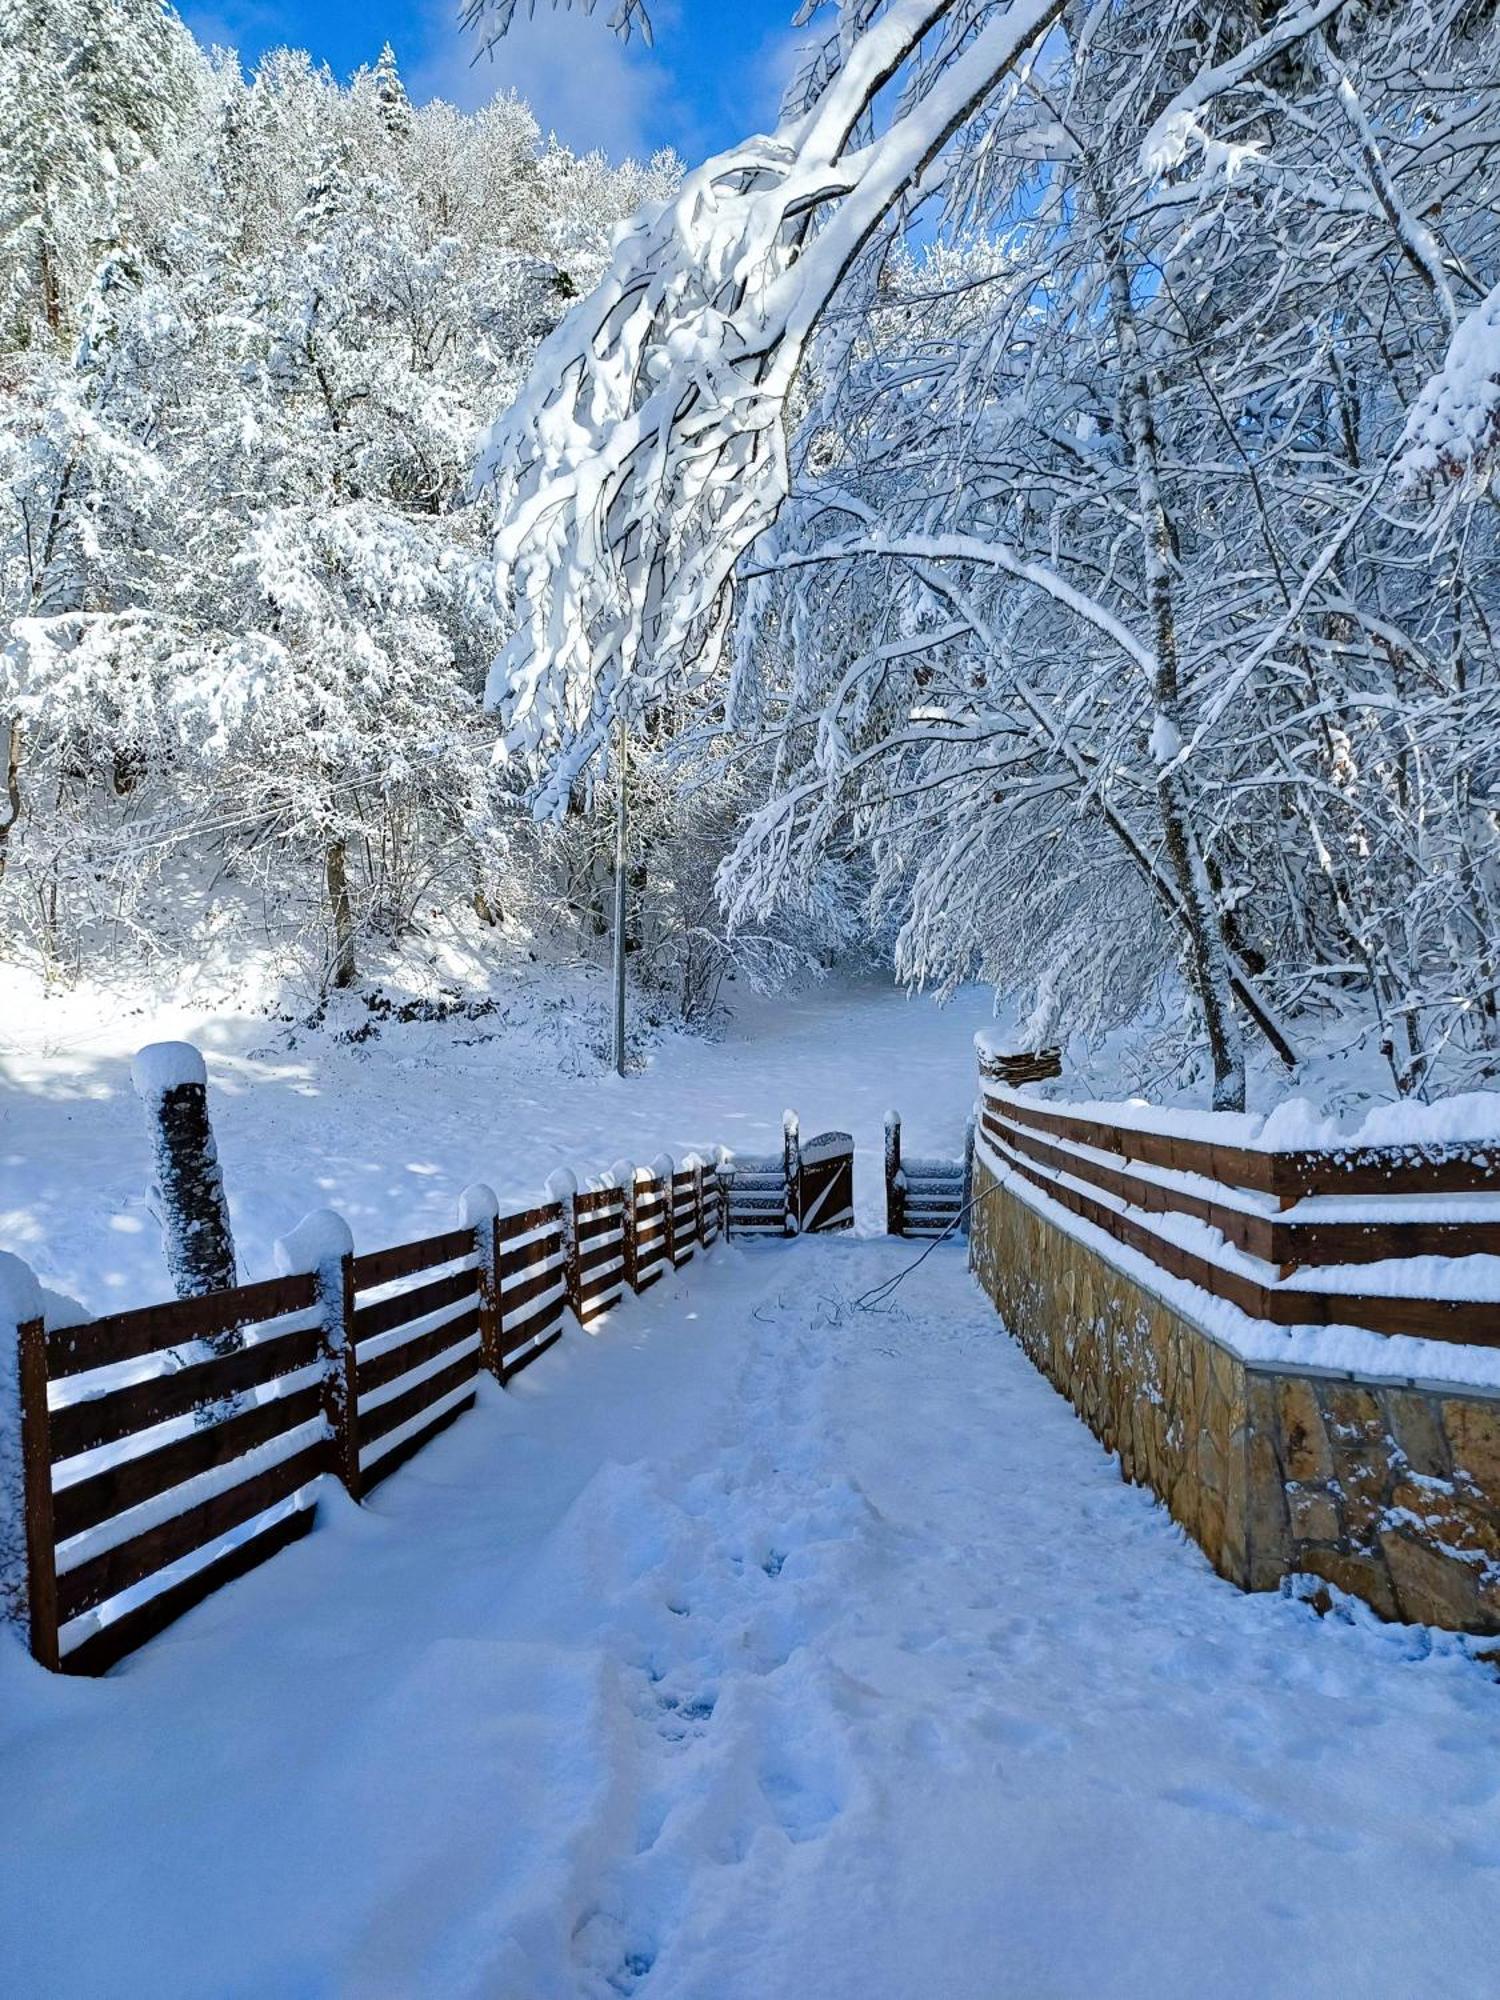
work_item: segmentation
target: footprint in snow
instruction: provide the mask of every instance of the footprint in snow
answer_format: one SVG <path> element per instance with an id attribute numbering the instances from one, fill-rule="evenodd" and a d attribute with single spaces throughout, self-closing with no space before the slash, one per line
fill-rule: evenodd
<path id="1" fill-rule="evenodd" d="M 626 1953 L 620 1963 L 607 1978 L 607 1983 L 612 1992 L 622 1996 L 632 1994 L 640 1982 L 651 1970 L 655 1961 L 655 1953 L 645 1950 L 634 1950 Z"/>
<path id="2" fill-rule="evenodd" d="M 790 1841 L 799 1844 L 817 1839 L 840 1813 L 840 1803 L 826 1787 L 806 1783 L 803 1778 L 785 1767 L 773 1767 L 762 1771 L 759 1782 L 761 1791 L 777 1823 Z"/>
<path id="3" fill-rule="evenodd" d="M 682 1698 L 669 1694 L 659 1695 L 656 1725 L 659 1734 L 668 1742 L 679 1742 L 702 1733 L 701 1725 L 707 1722 L 714 1714 L 715 1696 L 705 1693 L 694 1697 Z"/>

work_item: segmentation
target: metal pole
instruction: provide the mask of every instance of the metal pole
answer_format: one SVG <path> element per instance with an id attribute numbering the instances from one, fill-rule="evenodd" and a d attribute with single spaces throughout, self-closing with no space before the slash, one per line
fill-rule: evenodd
<path id="1" fill-rule="evenodd" d="M 617 761 L 617 797 L 614 902 L 614 1055 L 616 1072 L 623 1078 L 626 1073 L 626 1001 L 625 946 L 627 845 L 627 782 L 626 771 L 627 727 L 623 708 L 618 718 Z"/>

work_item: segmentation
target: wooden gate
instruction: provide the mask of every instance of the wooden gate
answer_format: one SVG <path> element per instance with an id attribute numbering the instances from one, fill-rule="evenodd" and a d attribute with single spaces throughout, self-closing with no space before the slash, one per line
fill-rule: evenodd
<path id="1" fill-rule="evenodd" d="M 853 1227 L 853 1140 L 849 1133 L 828 1131 L 800 1146 L 800 1173 L 797 1179 L 799 1229 L 806 1234 Z"/>

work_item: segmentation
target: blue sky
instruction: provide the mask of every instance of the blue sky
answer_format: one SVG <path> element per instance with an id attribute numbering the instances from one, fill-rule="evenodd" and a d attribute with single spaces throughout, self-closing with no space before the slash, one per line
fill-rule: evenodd
<path id="1" fill-rule="evenodd" d="M 391 41 L 414 99 L 440 96 L 472 109 L 503 88 L 514 88 L 529 100 L 543 125 L 578 150 L 601 146 L 615 157 L 672 145 L 690 161 L 774 122 L 780 91 L 802 34 L 789 27 L 797 0 L 650 0 L 657 43 L 649 51 L 638 39 L 623 47 L 606 25 L 612 0 L 602 0 L 594 17 L 555 9 L 539 0 L 533 19 L 521 18 L 493 58 L 472 62 L 476 39 L 459 28 L 459 0 L 252 0 L 205 0 L 198 6 L 178 4 L 202 41 L 236 47 L 249 67 L 270 46 L 306 47 L 343 77 Z"/>

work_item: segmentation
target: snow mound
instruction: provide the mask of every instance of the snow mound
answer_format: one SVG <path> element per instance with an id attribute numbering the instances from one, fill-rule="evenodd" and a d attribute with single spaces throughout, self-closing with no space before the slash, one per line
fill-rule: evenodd
<path id="1" fill-rule="evenodd" d="M 353 1241 L 348 1222 L 330 1207 L 311 1211 L 292 1231 L 276 1242 L 276 1263 L 279 1274 L 288 1275 L 320 1272 L 352 1252 Z"/>
<path id="2" fill-rule="evenodd" d="M 190 1043 L 179 1041 L 165 1041 L 146 1045 L 137 1052 L 131 1061 L 131 1075 L 136 1094 L 147 1104 L 157 1103 L 171 1090 L 190 1083 L 206 1087 L 207 1075 L 204 1060 L 199 1050 Z"/>

